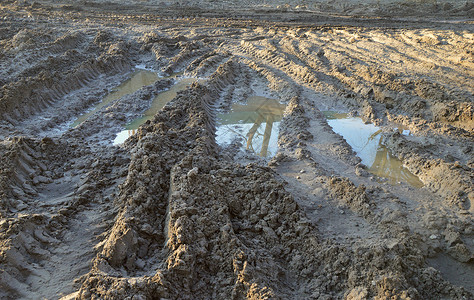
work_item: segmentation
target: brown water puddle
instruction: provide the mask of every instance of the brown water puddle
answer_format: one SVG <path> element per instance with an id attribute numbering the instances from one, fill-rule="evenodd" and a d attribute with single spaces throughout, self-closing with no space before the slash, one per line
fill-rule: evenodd
<path id="1" fill-rule="evenodd" d="M 216 142 L 222 145 L 228 144 L 237 138 L 242 139 L 245 144 L 245 148 L 262 157 L 271 156 L 275 155 L 278 149 L 278 137 L 279 125 L 283 115 L 286 105 L 280 103 L 274 99 L 258 96 L 253 96 L 248 98 L 246 104 L 233 104 L 231 108 L 230 112 L 218 115 L 218 126 L 216 132 Z"/>
<path id="2" fill-rule="evenodd" d="M 120 98 L 126 95 L 134 92 L 145 86 L 152 84 L 158 80 L 158 76 L 156 72 L 145 70 L 138 70 L 131 75 L 131 77 L 118 86 L 99 103 L 90 111 L 81 116 L 76 120 L 74 122 L 70 127 L 76 127 L 87 119 L 92 115 L 105 106 L 111 102 Z"/>
<path id="3" fill-rule="evenodd" d="M 174 85 L 169 89 L 158 94 L 152 101 L 150 108 L 145 112 L 143 116 L 137 118 L 125 126 L 125 130 L 119 132 L 113 142 L 114 145 L 122 144 L 127 138 L 135 134 L 139 126 L 143 124 L 148 120 L 151 120 L 158 111 L 162 109 L 165 105 L 177 96 L 177 93 L 186 89 L 193 83 L 200 80 L 196 78 L 182 78 Z"/>
<path id="4" fill-rule="evenodd" d="M 354 150 L 361 159 L 364 165 L 368 166 L 368 171 L 373 174 L 387 179 L 390 184 L 398 184 L 403 182 L 417 188 L 424 187 L 420 179 L 403 166 L 403 162 L 391 154 L 389 149 L 382 143 L 381 129 L 373 124 L 365 124 L 360 118 L 354 117 L 348 117 L 347 114 L 340 114 L 332 112 L 324 112 L 328 120 L 328 124 L 332 127 L 334 132 L 340 134 Z M 409 132 L 404 131 L 404 133 L 409 134 Z"/>

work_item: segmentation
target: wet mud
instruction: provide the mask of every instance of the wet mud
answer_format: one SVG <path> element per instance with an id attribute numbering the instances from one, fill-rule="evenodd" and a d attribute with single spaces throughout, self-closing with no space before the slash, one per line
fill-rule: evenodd
<path id="1" fill-rule="evenodd" d="M 473 150 L 474 80 L 472 15 L 474 4 L 449 1 L 379 1 L 374 5 L 357 1 L 252 3 L 204 1 L 191 4 L 169 1 L 158 4 L 151 1 L 5 1 L 0 3 L 0 225 L 0 299 L 473 299 L 474 255 L 474 167 Z M 120 144 L 113 141 L 124 129 L 132 130 Z M 350 120 L 339 131 L 337 122 Z M 347 116 L 327 113 L 328 111 L 347 112 Z"/>
<path id="2" fill-rule="evenodd" d="M 127 138 L 135 134 L 140 125 L 152 119 L 156 113 L 162 109 L 167 103 L 171 101 L 176 97 L 178 92 L 182 91 L 189 87 L 192 83 L 197 81 L 197 78 L 179 78 L 177 82 L 168 89 L 159 93 L 159 94 L 154 97 L 149 108 L 143 113 L 143 115 L 135 119 L 126 125 L 124 130 L 118 133 L 113 142 L 114 145 L 122 144 Z"/>
<path id="3" fill-rule="evenodd" d="M 93 108 L 89 111 L 78 118 L 73 122 L 71 126 L 74 127 L 78 126 L 80 124 L 103 107 L 107 105 L 111 102 L 115 100 L 119 99 L 126 95 L 130 94 L 136 91 L 145 86 L 150 85 L 158 80 L 158 75 L 154 72 L 149 71 L 145 70 L 140 70 L 134 72 L 131 77 L 121 84 L 115 88 L 103 99 Z"/>
<path id="4" fill-rule="evenodd" d="M 280 104 L 277 100 L 260 96 L 253 96 L 246 99 L 246 104 L 233 104 L 229 112 L 217 115 L 216 142 L 219 144 L 226 145 L 236 141 L 241 140 L 242 148 L 263 157 L 270 157 L 276 155 L 278 148 L 278 139 L 279 127 L 285 108 L 285 104 Z"/>

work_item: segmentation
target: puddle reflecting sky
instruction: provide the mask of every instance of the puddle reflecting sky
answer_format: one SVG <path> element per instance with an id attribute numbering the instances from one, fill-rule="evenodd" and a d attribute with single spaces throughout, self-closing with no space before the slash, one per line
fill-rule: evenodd
<path id="1" fill-rule="evenodd" d="M 333 129 L 333 131 L 344 137 L 344 138 L 361 159 L 363 164 L 369 167 L 368 171 L 377 176 L 387 178 L 391 184 L 396 184 L 400 182 L 404 182 L 419 188 L 424 185 L 419 178 L 410 172 L 403 166 L 403 162 L 391 154 L 388 148 L 382 144 L 381 133 L 381 129 L 373 124 L 364 124 L 361 118 L 347 117 L 347 114 L 341 114 L 330 112 L 324 112 L 328 119 L 328 123 Z"/>
<path id="2" fill-rule="evenodd" d="M 76 127 L 100 109 L 109 103 L 122 97 L 126 95 L 134 92 L 145 86 L 152 84 L 158 80 L 158 76 L 156 72 L 145 70 L 138 70 L 132 74 L 130 78 L 118 86 L 110 93 L 99 103 L 89 112 L 79 117 L 70 127 Z"/>
<path id="3" fill-rule="evenodd" d="M 182 78 L 168 90 L 161 92 L 154 98 L 150 107 L 144 114 L 144 115 L 134 120 L 125 126 L 125 130 L 119 132 L 113 142 L 113 146 L 114 145 L 122 144 L 129 137 L 135 134 L 137 128 L 148 120 L 152 119 L 155 114 L 160 110 L 170 101 L 176 97 L 178 92 L 184 90 L 190 86 L 190 85 L 199 80 L 196 78 Z"/>
<path id="4" fill-rule="evenodd" d="M 286 105 L 278 102 L 277 100 L 258 96 L 254 96 L 247 99 L 247 104 L 233 104 L 231 108 L 230 112 L 218 115 L 218 125 L 216 133 L 216 140 L 219 145 L 228 144 L 237 138 L 241 139 L 246 149 L 251 151 L 258 155 L 263 157 L 275 155 L 278 149 L 277 143 L 279 127 Z"/>

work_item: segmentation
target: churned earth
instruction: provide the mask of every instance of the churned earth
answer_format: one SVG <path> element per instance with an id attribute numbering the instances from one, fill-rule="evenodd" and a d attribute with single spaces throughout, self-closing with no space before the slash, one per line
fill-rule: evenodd
<path id="1" fill-rule="evenodd" d="M 474 299 L 474 276 L 474 5 L 472 1 L 313 1 L 304 2 L 226 1 L 1 1 L 0 10 L 0 298 L 11 299 Z"/>

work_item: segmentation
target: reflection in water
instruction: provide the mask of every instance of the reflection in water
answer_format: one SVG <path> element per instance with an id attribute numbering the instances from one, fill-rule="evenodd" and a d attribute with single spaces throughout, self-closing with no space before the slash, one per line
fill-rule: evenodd
<path id="1" fill-rule="evenodd" d="M 369 172 L 380 177 L 384 177 L 389 179 L 390 183 L 394 184 L 399 182 L 403 182 L 408 183 L 413 186 L 419 188 L 423 187 L 423 183 L 414 175 L 406 169 L 403 165 L 402 161 L 393 156 L 390 152 L 379 140 L 379 148 L 376 154 L 374 162 L 370 168 L 369 167 Z"/>
<path id="2" fill-rule="evenodd" d="M 218 115 L 219 123 L 216 134 L 216 141 L 220 144 L 228 144 L 238 137 L 242 138 L 245 142 L 247 149 L 263 157 L 276 155 L 277 149 L 277 142 L 279 126 L 286 105 L 279 103 L 277 100 L 264 97 L 255 96 L 247 98 L 247 104 L 233 104 L 229 113 L 222 114 Z"/>
<path id="3" fill-rule="evenodd" d="M 93 110 L 79 117 L 70 127 L 75 127 L 83 122 L 100 109 L 109 103 L 122 97 L 126 95 L 134 92 L 145 86 L 152 84 L 158 80 L 158 76 L 157 73 L 146 70 L 140 70 L 133 73 L 130 78 L 118 86 L 99 103 L 93 108 Z"/>
<path id="4" fill-rule="evenodd" d="M 151 120 L 157 112 L 163 108 L 167 103 L 176 97 L 178 92 L 184 90 L 190 86 L 190 85 L 199 80 L 196 78 L 182 78 L 174 85 L 169 89 L 165 91 L 161 92 L 154 98 L 150 107 L 141 117 L 137 118 L 130 123 L 126 125 L 124 130 L 117 134 L 117 135 L 113 142 L 114 145 L 122 144 L 127 138 L 135 134 L 139 126 L 143 124 L 148 120 Z"/>
<path id="5" fill-rule="evenodd" d="M 362 160 L 362 163 L 369 167 L 368 171 L 377 176 L 387 178 L 392 185 L 400 182 L 404 182 L 419 188 L 424 185 L 419 178 L 407 170 L 403 165 L 402 161 L 392 155 L 388 149 L 382 144 L 381 133 L 381 129 L 371 124 L 364 124 L 360 118 L 350 118 L 345 114 L 338 114 L 330 112 L 324 112 L 328 119 L 328 123 L 333 129 L 333 131 L 343 136 L 344 138 Z"/>
<path id="6" fill-rule="evenodd" d="M 114 145 L 120 144 L 122 143 L 128 138 L 136 133 L 137 129 L 131 129 L 129 130 L 124 130 L 118 133 L 116 137 L 113 142 Z"/>
<path id="7" fill-rule="evenodd" d="M 165 91 L 161 92 L 154 98 L 150 107 L 144 114 L 143 116 L 138 118 L 134 120 L 126 126 L 127 130 L 137 129 L 140 125 L 144 123 L 148 120 L 151 120 L 156 113 L 160 110 L 170 101 L 176 97 L 178 92 L 184 90 L 198 80 L 195 78 L 182 78 L 174 85 L 169 89 Z"/>

